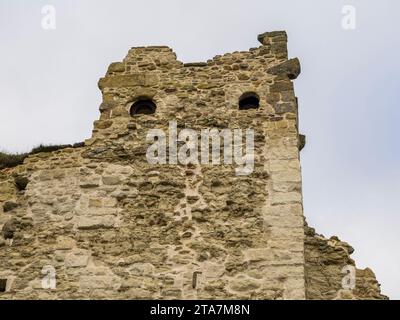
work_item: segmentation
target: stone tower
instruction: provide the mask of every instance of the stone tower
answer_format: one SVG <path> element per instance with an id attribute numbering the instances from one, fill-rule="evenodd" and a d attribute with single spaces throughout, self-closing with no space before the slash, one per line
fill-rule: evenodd
<path id="1" fill-rule="evenodd" d="M 181 63 L 170 48 L 161 46 L 131 48 L 124 61 L 110 64 L 106 76 L 98 82 L 103 96 L 100 119 L 94 122 L 93 136 L 81 146 L 28 156 L 23 165 L 1 171 L 0 180 L 0 226 L 3 238 L 0 243 L 0 278 L 4 288 L 0 298 L 20 298 L 199 299 L 284 299 L 333 298 L 340 288 L 334 288 L 333 297 L 324 294 L 333 290 L 328 286 L 322 289 L 318 277 L 324 273 L 316 259 L 321 252 L 318 240 L 312 241 L 316 235 L 304 226 L 299 151 L 304 145 L 298 131 L 298 109 L 292 81 L 301 73 L 298 59 L 288 59 L 286 32 L 270 32 L 259 35 L 260 46 L 249 51 L 228 53 L 200 63 Z M 200 132 L 209 129 L 254 129 L 254 168 L 249 175 L 236 175 L 234 163 L 149 163 L 146 155 L 150 142 L 145 138 L 151 129 L 163 130 L 169 143 L 175 139 L 171 133 L 170 121 L 176 122 L 177 131 L 187 128 Z M 379 288 L 372 273 L 373 293 L 379 298 Z M 348 246 L 338 240 L 344 256 L 348 259 Z M 307 269 L 307 251 L 311 262 Z M 334 269 L 335 279 L 341 275 Z"/>

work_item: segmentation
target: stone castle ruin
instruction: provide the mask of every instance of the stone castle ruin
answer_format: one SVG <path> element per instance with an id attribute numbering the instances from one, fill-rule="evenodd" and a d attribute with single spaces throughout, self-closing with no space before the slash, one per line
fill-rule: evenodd
<path id="1" fill-rule="evenodd" d="M 165 46 L 137 47 L 130 49 L 124 61 L 110 64 L 106 76 L 98 82 L 104 99 L 100 107 L 100 119 L 95 122 L 92 137 L 76 147 L 29 155 L 22 165 L 0 170 L 0 299 L 329 299 L 385 299 L 371 269 L 358 270 L 350 256 L 353 250 L 351 246 L 335 237 L 326 239 L 307 226 L 303 215 L 300 160 L 299 154 L 306 140 L 298 132 L 298 105 L 292 82 L 300 73 L 299 59 L 288 59 L 286 32 L 268 32 L 258 36 L 261 46 L 242 52 L 227 53 L 202 63 L 181 63 L 171 49 Z M 209 129 L 254 129 L 254 169 L 249 175 L 235 175 L 235 164 L 162 163 L 150 164 L 145 157 L 150 143 L 145 139 L 148 131 L 155 128 L 168 132 L 169 121 L 176 121 L 178 130 L 189 128 L 198 131 Z M 354 269 L 354 284 L 346 280 L 351 274 Z"/>

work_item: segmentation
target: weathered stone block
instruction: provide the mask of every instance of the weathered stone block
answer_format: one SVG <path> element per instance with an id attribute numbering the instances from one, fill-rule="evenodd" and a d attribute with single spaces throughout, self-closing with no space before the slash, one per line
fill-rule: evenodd
<path id="1" fill-rule="evenodd" d="M 18 204 L 12 201 L 8 201 L 4 202 L 3 206 L 3 210 L 5 213 L 13 210 L 17 208 L 18 206 Z"/>
<path id="2" fill-rule="evenodd" d="M 89 275 L 87 276 L 81 276 L 79 281 L 80 289 L 83 290 L 104 289 L 113 289 L 116 285 L 115 281 L 115 277 L 106 275 Z"/>
<path id="3" fill-rule="evenodd" d="M 157 74 L 145 73 L 135 73 L 137 74 L 121 75 L 110 76 L 100 79 L 98 84 L 100 89 L 111 88 L 124 88 L 138 86 L 153 86 L 157 84 L 159 80 Z"/>
<path id="4" fill-rule="evenodd" d="M 113 62 L 115 63 L 111 63 L 109 67 L 107 72 L 109 73 L 114 72 L 124 72 L 125 70 L 125 64 L 120 62 Z"/>
<path id="5" fill-rule="evenodd" d="M 296 79 L 300 73 L 301 71 L 300 63 L 298 58 L 294 58 L 275 66 L 268 69 L 267 72 L 274 75 L 278 75 L 283 74 L 287 75 L 289 79 Z"/>
<path id="6" fill-rule="evenodd" d="M 78 217 L 77 220 L 76 224 L 78 229 L 85 230 L 91 230 L 105 228 L 112 228 L 114 225 L 116 221 L 114 216 L 92 216 L 88 217 Z"/>
<path id="7" fill-rule="evenodd" d="M 108 185 L 115 185 L 119 184 L 121 180 L 119 176 L 103 176 L 102 179 L 103 184 Z"/>
<path id="8" fill-rule="evenodd" d="M 258 36 L 257 38 L 260 43 L 264 45 L 266 45 L 270 44 L 273 40 L 275 38 L 279 38 L 279 40 L 281 40 L 285 42 L 287 41 L 287 35 L 285 31 L 276 31 L 272 32 L 266 32 L 259 35 Z"/>
<path id="9" fill-rule="evenodd" d="M 96 176 L 89 176 L 91 177 L 87 177 L 83 178 L 81 182 L 80 183 L 80 187 L 83 188 L 94 188 L 99 186 L 100 182 L 100 178 Z"/>
<path id="10" fill-rule="evenodd" d="M 68 268 L 72 268 L 85 267 L 87 266 L 89 261 L 90 255 L 86 250 L 80 250 L 73 252 L 66 255 L 65 262 L 65 266 Z"/>

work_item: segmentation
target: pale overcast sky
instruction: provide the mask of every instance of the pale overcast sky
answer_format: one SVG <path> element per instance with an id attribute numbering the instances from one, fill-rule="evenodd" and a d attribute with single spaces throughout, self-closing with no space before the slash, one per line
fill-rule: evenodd
<path id="1" fill-rule="evenodd" d="M 299 100 L 301 132 L 307 135 L 307 146 L 302 152 L 303 181 L 305 214 L 310 225 L 326 236 L 337 235 L 356 249 L 353 257 L 359 267 L 372 267 L 382 285 L 382 292 L 393 298 L 400 299 L 400 234 L 400 138 L 400 82 L 399 78 L 400 70 L 400 2 L 396 0 L 328 0 L 277 1 L 263 0 L 142 1 L 58 0 L 39 1 L 33 0 L 0 0 L 0 149 L 11 151 L 26 151 L 41 143 L 74 143 L 90 137 L 93 121 L 99 117 L 98 107 L 102 99 L 97 86 L 98 79 L 104 75 L 110 62 L 122 60 L 130 47 L 145 45 L 167 45 L 173 48 L 182 62 L 204 61 L 218 54 L 258 46 L 257 35 L 265 31 L 286 30 L 289 37 L 289 56 L 301 58 L 302 73 L 295 82 L 295 90 Z M 41 26 L 42 6 L 50 4 L 56 8 L 56 30 L 43 30 Z M 356 30 L 346 30 L 341 27 L 343 5 L 353 5 L 356 10 Z"/>

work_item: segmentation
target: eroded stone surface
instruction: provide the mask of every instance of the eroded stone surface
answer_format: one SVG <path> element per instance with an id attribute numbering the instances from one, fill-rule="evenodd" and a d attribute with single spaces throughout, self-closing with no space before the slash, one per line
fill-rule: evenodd
<path id="1" fill-rule="evenodd" d="M 371 269 L 367 268 L 363 270 L 355 267 L 355 262 L 350 256 L 354 250 L 349 244 L 340 240 L 334 236 L 329 239 L 315 233 L 315 230 L 305 225 L 305 261 L 306 289 L 307 299 L 317 300 L 334 299 L 389 299 L 386 296 L 381 294 L 380 286 L 375 277 L 375 275 Z M 342 282 L 344 277 L 348 274 L 345 268 L 349 266 L 354 267 L 355 273 L 355 289 L 343 288 Z"/>

